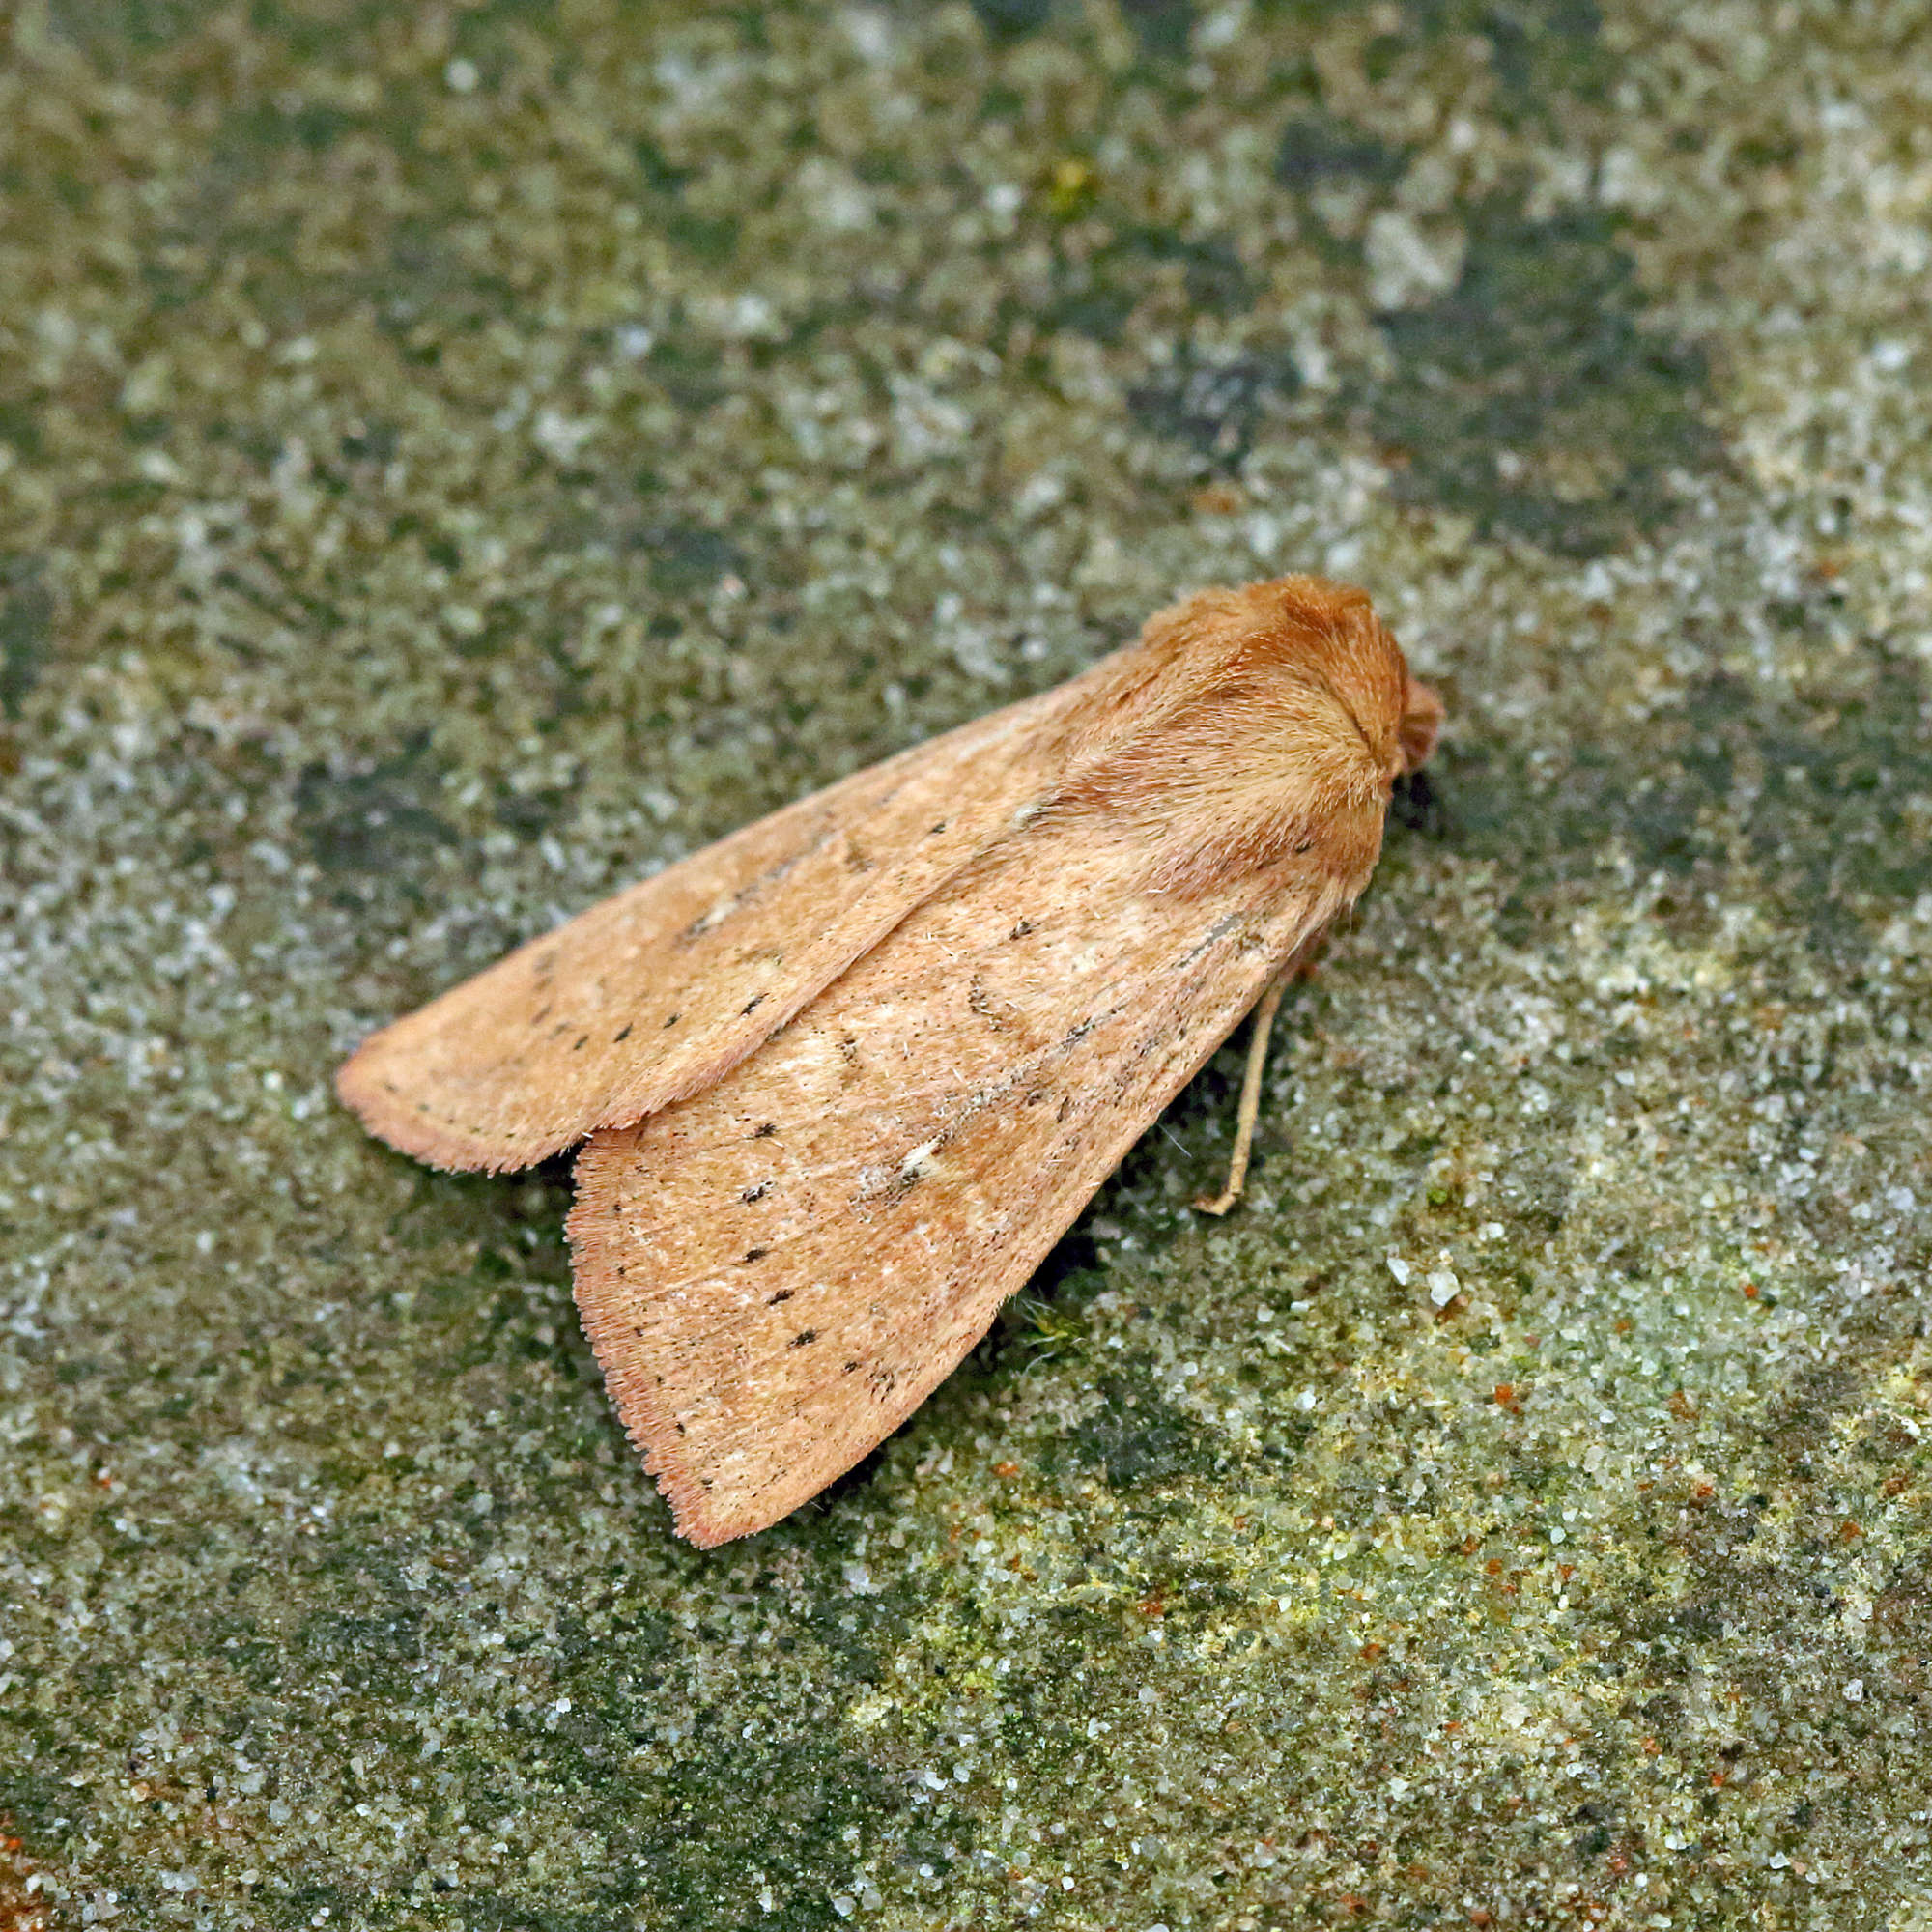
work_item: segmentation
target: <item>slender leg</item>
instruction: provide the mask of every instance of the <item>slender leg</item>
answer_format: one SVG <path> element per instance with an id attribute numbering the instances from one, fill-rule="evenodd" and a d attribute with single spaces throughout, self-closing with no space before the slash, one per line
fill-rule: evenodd
<path id="1" fill-rule="evenodd" d="M 1270 1032 L 1286 987 L 1306 969 L 1299 955 L 1270 985 L 1256 1009 L 1239 1103 L 1236 1137 L 1225 1188 L 1218 1196 L 1200 1196 L 1193 1204 L 1198 1210 L 1218 1215 L 1224 1214 L 1236 1203 L 1243 1189 L 1257 1116 Z"/>

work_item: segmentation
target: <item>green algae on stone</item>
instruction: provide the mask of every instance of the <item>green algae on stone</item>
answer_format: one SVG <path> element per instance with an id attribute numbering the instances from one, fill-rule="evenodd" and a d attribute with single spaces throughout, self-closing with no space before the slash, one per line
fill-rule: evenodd
<path id="1" fill-rule="evenodd" d="M 1467 510 L 1487 531 L 1516 530 L 1563 553 L 1590 556 L 1620 547 L 1676 514 L 1670 472 L 1707 469 L 1719 448 L 1699 412 L 1705 385 L 1702 355 L 1649 335 L 1638 323 L 1633 261 L 1615 242 L 1615 223 L 1591 213 L 1529 222 L 1505 204 L 1486 203 L 1469 212 L 1467 251 L 1456 286 L 1432 302 L 1382 317 L 1397 373 L 1372 387 L 1365 411 L 1373 435 L 1399 454 L 1398 489 L 1405 495 Z"/>
<path id="2" fill-rule="evenodd" d="M 17 721 L 26 698 L 40 675 L 54 614 L 51 593 L 43 582 L 41 561 L 31 557 L 14 557 L 0 563 L 0 585 L 4 585 L 4 602 L 0 604 L 0 716 Z"/>

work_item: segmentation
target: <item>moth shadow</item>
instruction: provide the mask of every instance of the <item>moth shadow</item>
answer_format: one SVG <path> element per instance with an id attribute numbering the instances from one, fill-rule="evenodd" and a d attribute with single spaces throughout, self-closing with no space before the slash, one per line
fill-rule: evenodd
<path id="1" fill-rule="evenodd" d="M 559 1239 L 572 1199 L 575 1149 L 554 1156 L 537 1165 L 509 1174 L 434 1169 L 384 1149 L 384 1152 L 414 1179 L 408 1197 L 388 1221 L 391 1233 L 434 1220 L 438 1214 L 457 1210 L 466 1222 L 494 1222 L 500 1228 L 524 1226 L 554 1232 Z"/>
<path id="2" fill-rule="evenodd" d="M 897 1435 L 922 1429 L 934 1433 L 935 1441 L 952 1438 L 955 1423 L 963 1426 L 968 1411 L 957 1406 L 1057 1356 L 1080 1331 L 1079 1304 L 1104 1286 L 1107 1278 L 1094 1237 L 1076 1225 L 1047 1255 L 1024 1287 L 1003 1304 L 991 1327 L 936 1391 L 894 1433 L 811 1499 L 810 1514 L 814 1516 L 868 1490 Z"/>
<path id="3" fill-rule="evenodd" d="M 1107 1278 L 1095 1238 L 1077 1224 L 1048 1252 L 1026 1284 L 1004 1303 L 990 1327 L 954 1376 L 981 1383 L 1027 1372 L 1062 1351 L 1080 1327 L 1080 1303 L 1102 1288 Z"/>
<path id="4" fill-rule="evenodd" d="M 923 1416 L 929 1422 L 933 1403 L 929 1400 L 894 1432 L 851 1467 L 817 1492 L 796 1515 L 800 1524 L 816 1522 L 838 1509 L 845 1501 L 868 1492 L 897 1435 L 917 1426 Z"/>

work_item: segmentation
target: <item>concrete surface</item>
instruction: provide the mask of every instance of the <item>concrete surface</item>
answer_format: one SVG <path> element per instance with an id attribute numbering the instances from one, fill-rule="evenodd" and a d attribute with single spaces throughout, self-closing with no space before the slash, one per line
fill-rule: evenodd
<path id="1" fill-rule="evenodd" d="M 1473 0 L 810 7 L 24 0 L 0 76 L 0 1924 L 604 1932 L 606 1928 L 1917 1927 L 1932 1922 L 1927 1204 L 1932 1204 L 1932 24 L 1920 4 Z M 1432 793 L 1410 799 L 1360 917 L 1284 1016 L 1248 1208 L 1209 1225 L 1185 1205 L 1226 1159 L 1237 1056 L 1230 1050 L 1149 1137 L 984 1348 L 892 1443 L 798 1520 L 708 1556 L 679 1545 L 606 1407 L 567 1298 L 562 1170 L 510 1182 L 437 1177 L 368 1142 L 328 1097 L 331 1065 L 361 1033 L 619 883 L 827 779 L 1083 666 L 1179 587 L 1308 567 L 1366 582 L 1452 713 Z"/>

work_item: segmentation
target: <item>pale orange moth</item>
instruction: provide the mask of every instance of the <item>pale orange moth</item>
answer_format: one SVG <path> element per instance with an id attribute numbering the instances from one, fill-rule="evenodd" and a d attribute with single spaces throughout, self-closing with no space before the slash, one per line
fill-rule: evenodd
<path id="1" fill-rule="evenodd" d="M 1306 576 L 1198 594 L 1151 618 L 1138 641 L 1065 683 L 861 771 L 624 890 L 369 1038 L 338 1073 L 340 1096 L 387 1144 L 440 1168 L 514 1171 L 581 1143 L 569 1232 L 579 1310 L 620 1415 L 689 1540 L 706 1547 L 774 1524 L 891 1435 L 970 1350 L 1132 1144 L 1259 1001 L 1233 1173 L 1215 1212 L 1239 1192 L 1273 1006 L 1374 869 L 1393 781 L 1428 756 L 1442 714 L 1359 590 Z"/>

